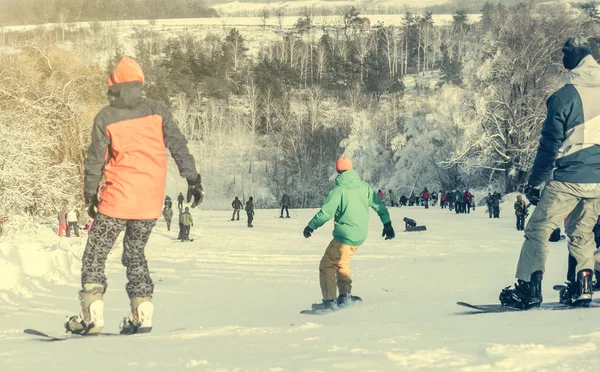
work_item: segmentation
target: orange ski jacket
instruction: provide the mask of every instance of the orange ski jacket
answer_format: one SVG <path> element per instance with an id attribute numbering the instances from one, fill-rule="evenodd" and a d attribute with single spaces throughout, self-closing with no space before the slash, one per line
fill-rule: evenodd
<path id="1" fill-rule="evenodd" d="M 166 148 L 168 148 L 178 167 L 181 176 L 187 179 L 193 179 L 197 177 L 195 162 L 187 146 L 187 141 L 166 106 L 159 102 L 146 98 L 144 90 L 144 75 L 140 66 L 129 57 L 123 57 L 115 67 L 109 78 L 108 87 L 109 105 L 103 108 L 95 117 L 92 132 L 92 138 L 84 165 L 84 185 L 86 194 L 96 194 L 103 175 L 106 181 L 101 196 L 98 211 L 109 217 L 125 219 L 157 219 L 161 214 L 166 182 L 167 167 Z"/>

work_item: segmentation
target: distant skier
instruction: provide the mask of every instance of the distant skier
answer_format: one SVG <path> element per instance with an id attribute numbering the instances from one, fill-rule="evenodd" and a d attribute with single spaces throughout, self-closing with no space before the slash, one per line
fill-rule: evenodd
<path id="1" fill-rule="evenodd" d="M 525 238 L 517 267 L 515 288 L 503 290 L 499 299 L 504 305 L 526 309 L 539 306 L 542 302 L 542 282 L 548 250 L 548 237 L 568 215 L 566 230 L 569 253 L 576 262 L 576 270 L 567 273 L 568 286 L 560 292 L 560 303 L 576 306 L 586 306 L 592 301 L 592 285 L 595 264 L 594 255 L 595 248 L 593 230 L 600 213 L 600 137 L 597 130 L 600 120 L 600 107 L 597 103 L 600 98 L 600 67 L 591 55 L 591 46 L 585 38 L 578 36 L 567 40 L 562 49 L 564 67 L 568 70 L 567 83 L 547 100 L 548 113 L 542 129 L 542 135 L 525 192 L 526 198 L 536 206 L 525 229 Z M 549 175 L 551 180 L 547 182 L 540 197 L 540 187 Z"/>
<path id="2" fill-rule="evenodd" d="M 151 302 L 154 286 L 150 276 L 144 251 L 151 232 L 162 209 L 167 171 L 167 160 L 165 148 L 169 149 L 182 177 L 188 180 L 188 203 L 194 197 L 193 207 L 201 203 L 203 199 L 201 180 L 187 146 L 187 142 L 165 105 L 147 98 L 144 92 L 144 75 L 139 65 L 129 57 L 123 57 L 112 71 L 108 81 L 108 92 L 109 106 L 103 108 L 95 118 L 92 130 L 91 141 L 84 164 L 85 199 L 89 216 L 95 219 L 89 234 L 82 261 L 82 289 L 79 293 L 81 313 L 70 318 L 65 325 L 68 332 L 79 334 L 95 334 L 100 332 L 104 326 L 103 311 L 103 295 L 106 290 L 105 262 L 120 233 L 124 230 L 122 263 L 127 267 L 127 293 L 130 299 L 131 312 L 121 323 L 121 333 L 126 334 L 151 332 L 153 307 Z M 99 201 L 97 192 L 102 178 L 107 180 Z"/>
<path id="3" fill-rule="evenodd" d="M 166 207 L 168 206 L 171 210 L 172 208 L 172 202 L 171 198 L 167 195 L 165 198 L 164 202 L 164 206 Z"/>
<path id="4" fill-rule="evenodd" d="M 233 209 L 233 214 L 231 220 L 231 221 L 235 221 L 233 220 L 236 219 L 236 213 L 237 215 L 237 220 L 241 219 L 240 218 L 240 210 L 242 209 L 243 205 L 241 201 L 239 200 L 238 196 L 235 196 L 235 198 L 233 201 L 231 205 Z"/>
<path id="5" fill-rule="evenodd" d="M 403 206 L 407 206 L 407 197 L 403 195 L 400 198 L 400 205 Z"/>
<path id="6" fill-rule="evenodd" d="M 431 194 L 431 196 L 432 206 L 436 207 L 438 200 L 438 196 L 437 192 L 433 191 Z"/>
<path id="7" fill-rule="evenodd" d="M 189 211 L 189 207 L 185 207 L 185 211 L 183 212 L 181 217 L 182 221 L 183 229 L 183 235 L 181 239 L 182 242 L 191 240 L 189 238 L 191 227 L 193 227 L 193 219 Z"/>
<path id="8" fill-rule="evenodd" d="M 289 208 L 291 204 L 291 202 L 290 198 L 288 194 L 284 193 L 281 200 L 281 209 L 280 218 L 284 218 L 283 216 L 284 208 L 286 212 L 286 218 L 290 218 L 289 211 L 288 207 Z"/>
<path id="9" fill-rule="evenodd" d="M 253 197 L 249 197 L 249 199 L 246 203 L 245 210 L 247 214 L 247 226 L 251 228 L 253 227 L 253 223 L 254 215 L 255 215 L 254 208 Z"/>
<path id="10" fill-rule="evenodd" d="M 173 215 L 174 214 L 172 209 L 169 205 L 165 205 L 165 206 L 162 211 L 162 215 L 165 220 L 167 227 L 168 231 L 170 231 L 170 227 Z"/>
<path id="11" fill-rule="evenodd" d="M 63 232 L 64 232 L 66 236 L 68 227 L 67 222 L 67 216 L 68 210 L 66 206 L 63 206 L 59 212 L 58 215 L 58 221 L 59 225 L 58 230 L 58 237 L 62 237 Z"/>
<path id="12" fill-rule="evenodd" d="M 379 216 L 384 226 L 382 235 L 386 240 L 393 239 L 395 235 L 387 208 L 378 196 L 366 182 L 362 181 L 356 171 L 352 170 L 352 161 L 346 157 L 340 157 L 336 163 L 336 169 L 338 173 L 334 187 L 330 192 L 320 210 L 311 220 L 305 228 L 303 234 L 308 239 L 314 231 L 331 219 L 335 220 L 333 235 L 333 239 L 329 244 L 319 265 L 320 277 L 320 283 L 323 299 L 322 303 L 313 305 L 313 310 L 333 309 L 337 306 L 348 305 L 359 298 L 351 295 L 352 283 L 350 276 L 350 258 L 367 237 L 369 217 L 369 207 L 373 209 Z M 336 295 L 339 288 L 339 296 Z"/>
<path id="13" fill-rule="evenodd" d="M 516 227 L 518 231 L 522 231 L 524 230 L 526 211 L 527 213 L 527 206 L 525 202 L 522 198 L 521 195 L 517 195 L 517 200 L 514 205 L 515 213 L 517 221 L 516 222 Z"/>
<path id="14" fill-rule="evenodd" d="M 179 193 L 177 200 L 178 200 L 178 208 L 183 208 L 184 196 L 183 197 L 182 193 Z"/>
<path id="15" fill-rule="evenodd" d="M 76 209 L 71 209 L 67 214 L 67 229 L 66 233 L 67 237 L 70 237 L 73 232 L 77 238 L 78 236 L 79 238 L 79 227 L 78 225 L 79 213 Z"/>

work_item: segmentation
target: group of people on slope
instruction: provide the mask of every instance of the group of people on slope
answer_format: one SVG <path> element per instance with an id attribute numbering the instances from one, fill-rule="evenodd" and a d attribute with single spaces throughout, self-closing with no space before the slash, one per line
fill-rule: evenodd
<path id="1" fill-rule="evenodd" d="M 488 209 L 489 218 L 500 218 L 500 205 L 503 200 L 501 194 L 495 191 L 492 193 L 488 193 L 488 195 L 486 198 L 486 204 Z"/>
<path id="2" fill-rule="evenodd" d="M 240 220 L 240 211 L 243 206 L 247 214 L 247 226 L 252 229 L 253 223 L 255 213 L 254 208 L 254 204 L 253 197 L 249 197 L 248 201 L 246 202 L 245 207 L 237 195 L 232 203 L 233 213 L 231 220 L 232 221 L 236 220 Z"/>
<path id="3" fill-rule="evenodd" d="M 178 240 L 185 241 L 190 241 L 189 235 L 191 228 L 193 225 L 193 219 L 190 212 L 188 207 L 183 208 L 184 197 L 182 193 L 179 193 L 178 198 L 179 225 L 179 229 Z M 170 231 L 171 224 L 172 220 L 174 214 L 172 206 L 172 199 L 167 195 L 164 201 L 164 206 L 162 211 L 162 215 L 166 223 L 168 231 Z"/>
<path id="4" fill-rule="evenodd" d="M 62 237 L 64 232 L 67 237 L 71 237 L 72 233 L 77 237 L 79 237 L 79 218 L 80 214 L 78 210 L 74 208 L 69 209 L 64 205 L 58 214 L 58 225 L 59 223 L 58 232 L 58 236 Z M 87 223 L 86 225 L 86 229 L 89 228 Z"/>

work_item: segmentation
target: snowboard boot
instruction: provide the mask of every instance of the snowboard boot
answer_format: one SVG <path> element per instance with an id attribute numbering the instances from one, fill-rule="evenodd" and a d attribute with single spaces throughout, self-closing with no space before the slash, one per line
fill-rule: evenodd
<path id="1" fill-rule="evenodd" d="M 362 302 L 361 298 L 357 296 L 352 296 L 350 292 L 345 294 L 340 294 L 338 297 L 336 302 L 338 307 L 342 307 L 349 306 L 353 304 L 358 301 L 358 302 Z"/>
<path id="2" fill-rule="evenodd" d="M 79 291 L 79 297 L 82 310 L 79 315 L 71 316 L 65 324 L 66 332 L 81 335 L 91 335 L 100 333 L 104 325 L 103 311 L 104 309 L 103 297 L 104 287 L 100 284 L 85 284 L 83 290 Z"/>
<path id="3" fill-rule="evenodd" d="M 152 329 L 152 318 L 154 309 L 154 305 L 152 304 L 150 296 L 146 296 L 142 297 L 135 297 L 131 299 L 131 312 L 128 317 L 123 319 L 120 325 L 120 334 L 124 334 L 128 335 L 133 334 L 149 333 Z"/>
<path id="4" fill-rule="evenodd" d="M 539 307 L 543 300 L 542 295 L 541 284 L 543 277 L 542 271 L 536 271 L 531 276 L 530 282 L 525 282 L 518 279 L 514 289 L 507 287 L 503 289 L 499 297 L 502 306 L 510 307 L 525 310 L 535 307 Z"/>
<path id="5" fill-rule="evenodd" d="M 582 307 L 588 307 L 592 299 L 593 290 L 592 285 L 592 270 L 586 269 L 578 272 L 576 282 L 566 282 L 567 286 L 560 291 L 560 302 L 566 305 Z"/>
<path id="6" fill-rule="evenodd" d="M 287 218 L 292 218 L 289 216 L 289 215 L 285 217 Z"/>
<path id="7" fill-rule="evenodd" d="M 334 300 L 323 300 L 323 302 L 319 304 L 312 304 L 312 310 L 335 310 L 336 306 L 336 301 Z"/>

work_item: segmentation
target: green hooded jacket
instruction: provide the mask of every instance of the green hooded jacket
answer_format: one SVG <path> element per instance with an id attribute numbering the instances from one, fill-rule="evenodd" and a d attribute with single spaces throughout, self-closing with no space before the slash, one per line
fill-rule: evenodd
<path id="1" fill-rule="evenodd" d="M 463 195 L 461 191 L 460 190 L 456 190 L 454 196 L 455 203 L 462 203 L 463 201 Z"/>
<path id="2" fill-rule="evenodd" d="M 319 212 L 313 218 L 308 225 L 314 231 L 334 217 L 335 224 L 333 235 L 334 239 L 344 244 L 352 246 L 359 246 L 365 241 L 368 232 L 369 208 L 373 209 L 379 216 L 383 224 L 390 222 L 390 217 L 387 209 L 376 193 L 366 182 L 362 181 L 355 170 L 348 170 L 339 175 L 336 179 L 336 186 L 331 190 Z"/>

